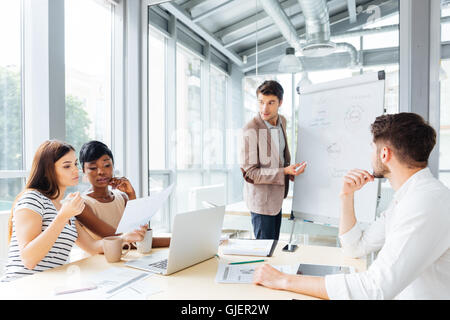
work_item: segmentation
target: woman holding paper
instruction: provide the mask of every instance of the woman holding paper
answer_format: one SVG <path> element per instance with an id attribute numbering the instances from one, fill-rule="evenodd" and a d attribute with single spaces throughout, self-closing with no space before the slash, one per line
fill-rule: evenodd
<path id="1" fill-rule="evenodd" d="M 85 209 L 85 203 L 78 192 L 69 194 L 63 201 L 64 194 L 67 188 L 77 185 L 79 180 L 78 171 L 78 162 L 74 148 L 68 144 L 54 140 L 44 141 L 38 149 L 34 157 L 30 174 L 27 180 L 25 190 L 18 195 L 13 205 L 9 222 L 9 244 L 8 263 L 5 270 L 5 275 L 0 281 L 9 281 L 49 269 L 63 265 L 69 260 L 69 254 L 74 244 L 91 254 L 103 253 L 103 240 L 94 240 L 81 226 L 77 219 L 78 215 Z M 121 235 L 123 239 L 126 242 L 142 241 L 148 226 L 142 226 L 139 230 Z"/>
<path id="2" fill-rule="evenodd" d="M 116 230 L 119 223 L 124 212 L 127 201 L 136 199 L 135 191 L 129 180 L 124 177 L 114 177 L 114 158 L 112 152 L 104 143 L 95 140 L 86 143 L 81 147 L 79 158 L 83 171 L 92 186 L 81 195 L 85 202 L 85 207 L 78 219 L 93 237 L 98 239 L 116 234 Z M 170 242 L 170 238 L 162 238 L 154 237 L 152 243 L 152 247 L 162 247 L 169 246 Z"/>

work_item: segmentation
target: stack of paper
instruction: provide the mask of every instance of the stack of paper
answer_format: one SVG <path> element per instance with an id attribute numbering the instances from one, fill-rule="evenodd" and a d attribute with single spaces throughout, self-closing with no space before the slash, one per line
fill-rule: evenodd
<path id="1" fill-rule="evenodd" d="M 222 246 L 222 253 L 225 254 L 243 255 L 258 256 L 271 256 L 275 244 L 277 243 L 273 240 L 261 240 L 239 239 L 229 239 L 226 245 Z"/>

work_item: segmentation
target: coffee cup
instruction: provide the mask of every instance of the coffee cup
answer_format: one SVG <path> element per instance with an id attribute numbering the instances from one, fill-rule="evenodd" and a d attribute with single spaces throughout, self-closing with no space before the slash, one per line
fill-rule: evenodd
<path id="1" fill-rule="evenodd" d="M 152 229 L 148 229 L 143 240 L 138 242 L 134 242 L 133 244 L 137 249 L 138 252 L 144 254 L 151 252 L 152 246 L 152 238 L 153 234 Z"/>
<path id="2" fill-rule="evenodd" d="M 131 248 L 131 245 L 127 242 L 126 242 L 119 236 L 111 236 L 103 238 L 103 246 L 104 254 L 108 262 L 112 263 L 115 262 L 119 262 L 123 256 L 124 256 L 128 253 Z M 128 248 L 124 250 L 125 245 L 129 246 L 128 247 Z"/>

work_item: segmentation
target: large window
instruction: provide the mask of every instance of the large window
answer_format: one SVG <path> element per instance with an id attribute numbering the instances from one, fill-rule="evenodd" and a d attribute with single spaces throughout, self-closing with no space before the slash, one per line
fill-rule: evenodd
<path id="1" fill-rule="evenodd" d="M 191 189 L 203 185 L 203 177 L 202 173 L 203 161 L 202 145 L 203 135 L 201 94 L 202 70 L 202 60 L 178 44 L 177 46 L 176 69 L 176 90 L 177 94 L 176 99 L 176 150 L 177 162 L 176 166 L 177 172 L 176 212 L 181 212 L 189 210 L 188 196 Z"/>
<path id="2" fill-rule="evenodd" d="M 66 140 L 74 146 L 78 152 L 82 144 L 92 139 L 99 140 L 111 147 L 111 131 L 112 91 L 111 87 L 112 79 L 112 38 L 113 7 L 108 1 L 82 0 L 65 0 L 65 40 L 66 84 Z"/>
<path id="3" fill-rule="evenodd" d="M 148 39 L 148 87 L 147 91 L 148 97 L 148 141 L 149 181 L 149 193 L 160 192 L 171 184 L 173 178 L 171 174 L 167 169 L 166 156 L 166 143 L 168 142 L 166 131 L 166 38 L 159 32 L 152 28 L 149 28 Z M 165 228 L 169 210 L 170 204 L 166 204 L 152 219 L 151 224 L 153 229 Z"/>
<path id="4" fill-rule="evenodd" d="M 0 50 L 0 211 L 10 209 L 13 200 L 23 187 L 24 179 L 18 176 L 23 175 L 17 171 L 23 170 L 23 137 L 22 112 L 21 57 L 21 1 L 13 0 L 2 0 L 0 3 L 0 42 L 2 46 Z"/>
<path id="5" fill-rule="evenodd" d="M 187 169 L 202 168 L 202 109 L 201 102 L 202 60 L 178 44 L 177 49 L 176 93 L 177 95 L 176 119 L 177 131 L 176 129 L 177 159 L 177 169 Z"/>
<path id="6" fill-rule="evenodd" d="M 210 72 L 210 98 L 209 121 L 209 130 L 204 135 L 204 148 L 203 152 L 205 156 L 205 162 L 207 167 L 214 168 L 223 168 L 225 165 L 225 138 L 226 134 L 225 130 L 226 124 L 226 105 L 227 99 L 226 95 L 227 91 L 227 75 L 217 68 L 211 65 Z"/>
<path id="7" fill-rule="evenodd" d="M 449 77 L 450 73 L 450 59 L 447 57 L 441 60 L 440 78 L 441 90 L 440 105 L 441 103 L 440 114 L 440 135 L 439 139 L 440 143 L 439 148 L 440 153 L 439 160 L 439 179 L 450 188 L 450 81 Z M 441 40 L 443 46 L 448 46 L 448 42 L 450 39 L 450 24 L 446 23 L 441 23 Z M 442 17 L 446 17 L 450 16 L 450 8 L 448 3 L 444 3 L 441 12 Z"/>
<path id="8" fill-rule="evenodd" d="M 149 29 L 148 52 L 148 115 L 149 137 L 149 170 L 159 170 L 166 169 L 166 123 L 165 119 L 166 115 L 165 109 L 166 105 L 166 43 L 166 38 L 156 31 Z"/>

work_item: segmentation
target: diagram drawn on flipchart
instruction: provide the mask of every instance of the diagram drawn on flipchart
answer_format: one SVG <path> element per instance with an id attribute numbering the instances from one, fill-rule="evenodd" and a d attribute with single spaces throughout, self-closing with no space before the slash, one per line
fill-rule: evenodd
<path id="1" fill-rule="evenodd" d="M 353 105 L 346 111 L 344 122 L 347 129 L 352 130 L 358 129 L 360 127 L 362 118 L 363 116 L 363 110 L 361 106 L 357 105 Z"/>

